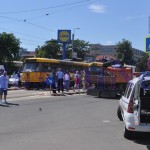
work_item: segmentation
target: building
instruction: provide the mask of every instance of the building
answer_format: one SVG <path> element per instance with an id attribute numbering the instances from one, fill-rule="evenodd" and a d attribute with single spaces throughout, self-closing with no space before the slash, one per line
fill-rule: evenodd
<path id="1" fill-rule="evenodd" d="M 105 59 L 110 60 L 115 59 L 115 55 L 116 51 L 115 48 L 116 50 L 117 45 L 108 45 L 94 44 L 90 44 L 90 52 L 87 56 L 87 59 L 92 59 L 93 62 L 93 60 L 98 61 L 102 59 Z M 133 59 L 136 61 L 141 58 L 142 58 L 145 53 L 144 51 L 133 48 L 132 49 L 133 55 Z"/>
<path id="2" fill-rule="evenodd" d="M 20 55 L 22 61 L 23 60 L 26 58 L 29 58 L 36 57 L 36 52 L 34 51 L 27 51 L 25 52 Z"/>

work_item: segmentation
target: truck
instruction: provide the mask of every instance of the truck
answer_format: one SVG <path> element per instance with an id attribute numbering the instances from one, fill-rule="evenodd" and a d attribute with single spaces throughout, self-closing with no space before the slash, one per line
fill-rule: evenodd
<path id="1" fill-rule="evenodd" d="M 95 62 L 93 62 L 89 64 L 89 69 L 85 76 L 86 82 L 88 82 L 90 86 L 89 87 L 87 90 L 87 95 L 91 95 L 101 97 L 110 97 L 114 98 L 122 95 L 122 94 L 125 89 L 127 82 L 133 78 L 133 73 L 135 70 L 135 66 L 126 65 L 122 66 L 121 62 L 120 64 L 108 65 L 110 63 Z M 111 62 L 110 64 L 112 64 Z"/>

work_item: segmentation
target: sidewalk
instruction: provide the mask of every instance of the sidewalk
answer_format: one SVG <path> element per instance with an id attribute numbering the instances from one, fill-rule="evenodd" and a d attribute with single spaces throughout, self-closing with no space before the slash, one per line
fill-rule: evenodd
<path id="1" fill-rule="evenodd" d="M 24 89 L 24 87 L 9 87 L 8 90 L 17 90 Z"/>
<path id="2" fill-rule="evenodd" d="M 69 92 L 65 91 L 62 93 L 63 92 L 58 93 L 56 90 L 56 93 L 53 93 L 53 91 L 51 91 L 51 95 L 54 96 L 62 96 L 69 95 L 78 94 L 82 94 L 87 92 L 87 90 L 84 90 L 84 92 L 81 88 L 80 91 L 81 92 L 74 92 L 74 90 L 69 90 Z M 17 90 L 26 89 L 23 87 L 12 87 L 8 88 L 8 91 L 12 90 L 10 91 L 14 90 Z M 42 90 L 45 91 L 50 91 L 48 90 Z"/>

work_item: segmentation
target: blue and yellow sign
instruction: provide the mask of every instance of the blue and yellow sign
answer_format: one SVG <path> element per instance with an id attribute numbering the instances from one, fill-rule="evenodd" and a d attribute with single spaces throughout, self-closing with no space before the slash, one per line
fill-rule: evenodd
<path id="1" fill-rule="evenodd" d="M 71 43 L 71 30 L 58 30 L 58 43 Z"/>
<path id="2" fill-rule="evenodd" d="M 146 49 L 145 47 L 146 52 L 150 52 L 150 37 L 146 37 L 145 42 L 145 43 Z"/>

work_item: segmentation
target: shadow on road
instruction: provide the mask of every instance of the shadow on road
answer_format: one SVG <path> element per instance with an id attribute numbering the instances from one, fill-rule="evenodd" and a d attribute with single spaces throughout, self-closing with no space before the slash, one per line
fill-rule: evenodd
<path id="1" fill-rule="evenodd" d="M 139 133 L 133 141 L 134 142 L 138 144 L 145 145 L 146 146 L 148 150 L 150 150 L 150 133 Z"/>
<path id="2" fill-rule="evenodd" d="M 0 103 L 0 106 L 3 107 L 9 107 L 9 105 Z"/>
<path id="3" fill-rule="evenodd" d="M 19 106 L 19 104 L 15 103 L 11 103 L 8 102 L 4 103 L 0 103 L 0 106 L 5 107 L 10 107 L 12 105 Z"/>
<path id="4" fill-rule="evenodd" d="M 4 104 L 8 105 L 12 105 L 19 106 L 19 104 L 17 103 L 11 103 L 7 102 Z"/>

